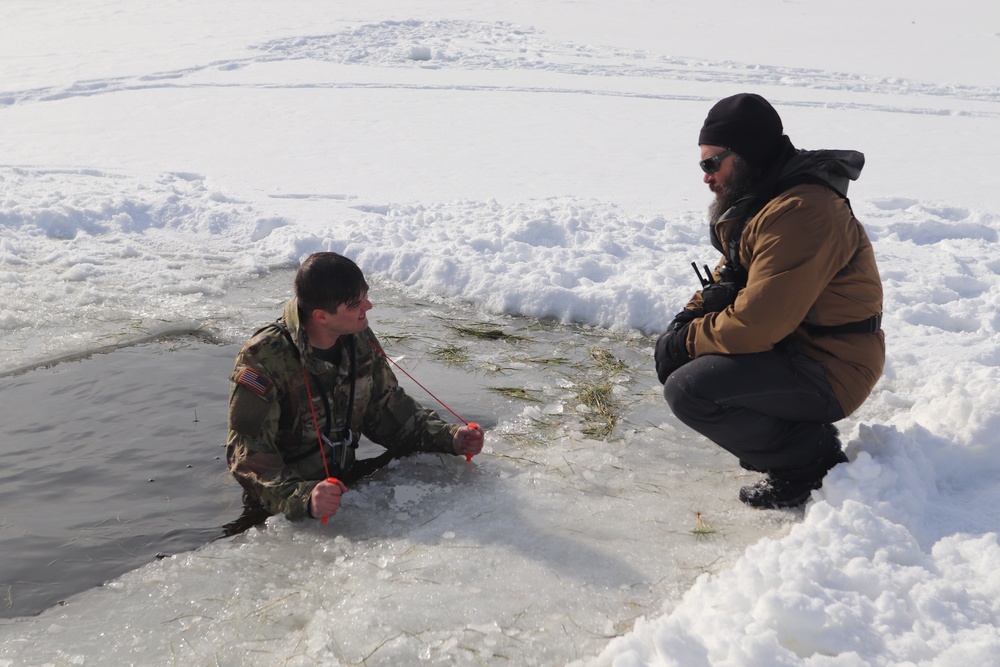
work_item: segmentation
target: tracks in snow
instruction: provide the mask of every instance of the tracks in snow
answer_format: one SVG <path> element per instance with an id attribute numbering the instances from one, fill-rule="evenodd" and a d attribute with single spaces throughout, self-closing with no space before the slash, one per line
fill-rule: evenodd
<path id="1" fill-rule="evenodd" d="M 707 101 L 707 97 L 628 89 L 632 82 L 687 82 L 782 88 L 813 93 L 800 100 L 783 100 L 782 104 L 928 115 L 1000 117 L 1000 86 L 957 85 L 820 70 L 701 59 L 645 51 L 554 41 L 536 30 L 507 23 L 445 20 L 423 21 L 410 20 L 361 24 L 336 33 L 287 37 L 249 46 L 250 56 L 143 75 L 79 81 L 66 85 L 0 93 L 0 107 L 147 89 L 217 87 L 276 89 L 285 88 L 370 88 L 542 93 Z M 316 82 L 285 84 L 229 80 L 226 75 L 256 65 L 302 60 L 316 61 L 368 68 L 460 72 L 536 72 L 563 76 L 566 85 L 519 86 L 475 82 L 467 84 L 424 82 Z M 857 95 L 857 101 L 827 101 L 831 93 Z M 579 77 L 587 77 L 588 86 L 574 85 Z"/>

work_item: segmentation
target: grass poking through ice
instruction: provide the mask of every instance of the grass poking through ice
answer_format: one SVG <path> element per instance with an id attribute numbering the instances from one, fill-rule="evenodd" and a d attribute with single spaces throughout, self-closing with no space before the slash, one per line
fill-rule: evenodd
<path id="1" fill-rule="evenodd" d="M 582 433 L 588 437 L 603 438 L 611 435 L 620 418 L 620 407 L 613 396 L 614 383 L 610 379 L 628 370 L 626 364 L 602 347 L 592 347 L 589 354 L 595 363 L 591 368 L 597 372 L 597 378 L 579 385 L 576 396 L 579 405 L 583 407 L 582 413 L 585 423 Z"/>
<path id="2" fill-rule="evenodd" d="M 433 350 L 432 354 L 441 361 L 450 365 L 460 365 L 470 362 L 470 356 L 465 348 L 451 344 Z"/>
<path id="3" fill-rule="evenodd" d="M 542 402 L 537 398 L 528 390 L 517 387 L 490 387 L 489 389 L 494 392 L 510 398 L 533 402 Z"/>
<path id="4" fill-rule="evenodd" d="M 487 326 L 468 326 L 448 325 L 450 329 L 461 335 L 482 340 L 489 340 L 522 341 L 529 340 L 525 337 L 514 334 L 509 334 L 498 328 Z"/>

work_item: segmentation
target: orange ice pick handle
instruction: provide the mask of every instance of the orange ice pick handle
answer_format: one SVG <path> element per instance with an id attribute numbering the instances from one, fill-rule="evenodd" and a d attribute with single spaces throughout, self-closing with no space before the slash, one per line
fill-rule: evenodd
<path id="1" fill-rule="evenodd" d="M 336 484 L 338 483 L 338 479 L 334 477 L 328 477 L 326 481 L 330 482 L 331 483 Z M 322 524 L 326 524 L 328 520 L 328 516 L 324 516 L 320 519 Z"/>
<path id="2" fill-rule="evenodd" d="M 475 422 L 467 422 L 467 426 L 473 429 L 479 430 L 479 425 Z M 473 455 L 469 454 L 465 455 L 467 462 L 471 462 Z"/>

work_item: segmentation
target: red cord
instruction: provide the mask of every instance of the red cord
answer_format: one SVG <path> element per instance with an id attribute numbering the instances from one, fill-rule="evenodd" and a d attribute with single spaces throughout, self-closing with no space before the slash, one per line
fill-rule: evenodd
<path id="1" fill-rule="evenodd" d="M 324 468 L 327 478 L 331 477 L 330 475 L 321 434 L 318 424 L 318 420 L 309 384 L 308 377 L 304 363 L 302 369 L 304 379 L 311 412 L 314 423 L 318 445 L 321 452 Z"/>
<path id="2" fill-rule="evenodd" d="M 479 430 L 478 424 L 474 422 L 467 422 L 446 404 L 392 359 L 380 348 L 373 342 L 369 339 L 365 338 L 366 342 L 377 352 L 384 358 L 395 366 L 399 370 L 422 389 L 460 421 L 467 426 L 474 429 Z M 466 461 L 472 461 L 472 455 L 466 454 Z"/>
<path id="3" fill-rule="evenodd" d="M 393 360 L 381 349 L 369 339 L 365 338 L 369 345 L 382 356 L 426 392 L 460 421 L 467 426 L 473 426 L 466 421 L 440 399 L 436 396 Z"/>
<path id="4" fill-rule="evenodd" d="M 331 483 L 337 484 L 338 480 L 330 475 L 325 453 L 323 441 L 319 427 L 307 374 L 304 363 L 302 369 L 311 412 L 314 422 L 315 430 L 323 464 L 327 477 L 327 481 Z M 328 516 L 324 516 L 320 519 L 322 524 L 326 524 L 328 520 Z"/>

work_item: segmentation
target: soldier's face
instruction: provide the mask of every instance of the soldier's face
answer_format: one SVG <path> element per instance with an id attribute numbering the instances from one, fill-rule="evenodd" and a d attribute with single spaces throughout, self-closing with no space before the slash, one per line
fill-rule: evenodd
<path id="1" fill-rule="evenodd" d="M 322 311 L 324 315 L 322 324 L 327 331 L 335 336 L 360 333 L 368 327 L 368 322 L 366 314 L 373 306 L 365 291 L 356 301 L 340 304 L 335 312 Z"/>

